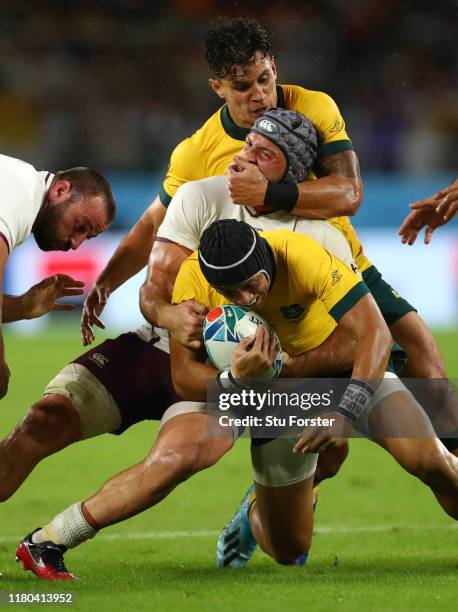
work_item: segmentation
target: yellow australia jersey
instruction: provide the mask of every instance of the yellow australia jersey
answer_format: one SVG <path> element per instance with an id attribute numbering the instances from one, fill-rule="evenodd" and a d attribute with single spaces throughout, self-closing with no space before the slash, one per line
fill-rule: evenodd
<path id="1" fill-rule="evenodd" d="M 312 349 L 322 344 L 334 329 L 341 317 L 369 291 L 358 275 L 343 263 L 309 237 L 286 230 L 278 230 L 260 233 L 268 242 L 272 250 L 276 266 L 275 280 L 259 313 L 268 321 L 277 332 L 283 349 L 292 356 Z M 210 309 L 229 302 L 208 284 L 200 269 L 197 252 L 194 252 L 182 265 L 176 279 L 171 302 L 178 303 L 192 299 L 203 304 Z"/>
<path id="2" fill-rule="evenodd" d="M 180 185 L 186 182 L 198 180 L 212 176 L 224 175 L 233 157 L 241 152 L 249 129 L 239 127 L 233 121 L 225 104 L 207 120 L 205 124 L 190 137 L 178 144 L 172 154 L 167 172 L 159 195 L 162 203 L 167 206 Z M 343 151 L 353 149 L 352 144 L 346 132 L 344 121 L 335 102 L 324 92 L 308 90 L 296 85 L 277 85 L 278 106 L 300 112 L 309 118 L 321 134 L 323 142 L 318 151 L 318 158 Z M 364 255 L 362 246 L 347 216 L 329 219 L 345 236 L 350 245 L 354 259 L 361 272 L 367 269 L 371 264 Z M 313 173 L 309 173 L 307 180 L 317 179 Z"/>

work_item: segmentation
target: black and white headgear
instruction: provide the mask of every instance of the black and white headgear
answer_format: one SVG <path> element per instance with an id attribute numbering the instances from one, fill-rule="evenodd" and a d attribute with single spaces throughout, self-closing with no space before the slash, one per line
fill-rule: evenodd
<path id="1" fill-rule="evenodd" d="M 281 148 L 285 155 L 288 163 L 288 168 L 281 182 L 290 183 L 296 183 L 304 181 L 314 162 L 316 157 L 318 142 L 316 131 L 311 121 L 303 115 L 295 111 L 279 108 L 269 108 L 255 122 L 251 130 L 262 135 Z"/>
<path id="2" fill-rule="evenodd" d="M 224 219 L 213 222 L 202 234 L 199 245 L 198 256 L 201 270 L 207 281 L 214 287 L 222 287 L 242 283 L 261 271 L 265 273 L 271 287 L 275 274 L 275 265 L 272 253 L 267 241 L 263 238 L 247 223 L 233 219 Z"/>

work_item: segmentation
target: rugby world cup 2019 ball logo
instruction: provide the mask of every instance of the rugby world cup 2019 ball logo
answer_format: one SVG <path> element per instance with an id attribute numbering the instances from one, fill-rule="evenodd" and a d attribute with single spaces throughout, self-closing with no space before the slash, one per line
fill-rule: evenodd
<path id="1" fill-rule="evenodd" d="M 255 335 L 258 325 L 265 325 L 271 334 L 275 336 L 278 349 L 271 367 L 260 378 L 266 380 L 277 377 L 281 370 L 283 361 L 281 347 L 277 334 L 265 320 L 258 314 L 230 304 L 217 307 L 208 313 L 205 320 L 203 333 L 205 346 L 209 357 L 215 367 L 220 370 L 230 370 L 232 352 L 243 338 Z"/>

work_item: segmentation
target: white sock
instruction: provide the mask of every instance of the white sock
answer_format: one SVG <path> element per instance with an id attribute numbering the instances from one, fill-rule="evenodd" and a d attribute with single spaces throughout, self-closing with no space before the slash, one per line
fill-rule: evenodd
<path id="1" fill-rule="evenodd" d="M 32 539 L 33 543 L 38 543 L 46 541 L 51 541 L 56 544 L 64 545 L 68 548 L 73 548 L 85 541 L 92 538 L 97 534 L 98 530 L 90 526 L 84 517 L 81 507 L 83 502 L 77 502 L 69 507 L 53 518 L 51 522 L 42 529 L 33 534 Z"/>

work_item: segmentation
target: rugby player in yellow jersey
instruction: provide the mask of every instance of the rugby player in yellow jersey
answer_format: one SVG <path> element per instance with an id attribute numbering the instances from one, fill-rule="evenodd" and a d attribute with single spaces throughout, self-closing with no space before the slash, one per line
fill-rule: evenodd
<path id="1" fill-rule="evenodd" d="M 211 309 L 224 303 L 233 303 L 259 313 L 273 326 L 285 351 L 294 357 L 321 344 L 338 324 L 358 342 L 348 385 L 332 415 L 344 427 L 352 424 L 363 434 L 371 436 L 408 471 L 416 457 L 435 457 L 434 474 L 417 474 L 431 489 L 446 512 L 458 520 L 458 461 L 437 439 L 429 419 L 410 393 L 395 375 L 385 372 L 392 343 L 388 327 L 366 286 L 353 271 L 307 236 L 283 230 L 259 234 L 246 223 L 232 219 L 214 221 L 203 233 L 198 250 L 183 263 L 176 279 L 172 298 L 175 303 L 194 299 Z M 241 567 L 253 554 L 257 541 L 265 552 L 281 563 L 304 564 L 311 541 L 312 521 L 312 488 L 316 454 L 331 442 L 329 433 L 321 431 L 305 434 L 295 445 L 296 456 L 284 438 L 252 445 L 252 452 L 256 497 L 246 496 L 236 515 L 219 537 L 216 562 L 222 567 Z M 197 400 L 205 399 L 209 380 L 216 379 L 223 389 L 244 389 L 244 379 L 254 379 L 270 367 L 276 352 L 275 341 L 259 329 L 254 337 L 244 339 L 233 354 L 230 371 L 220 372 L 206 362 L 206 352 L 188 348 L 171 337 L 170 346 L 172 379 L 179 396 Z M 414 433 L 414 437 L 386 437 L 395 427 L 403 436 Z M 293 319 L 286 314 L 291 303 L 299 306 Z"/>
<path id="2" fill-rule="evenodd" d="M 415 309 L 391 288 L 367 259 L 354 230 L 346 216 L 356 214 L 362 198 L 362 186 L 357 158 L 345 129 L 344 121 L 335 103 L 327 94 L 293 85 L 276 85 L 276 67 L 267 33 L 256 20 L 246 18 L 235 18 L 210 27 L 204 41 L 205 54 L 214 76 L 210 80 L 210 86 L 225 103 L 197 132 L 179 144 L 173 152 L 163 186 L 159 195 L 120 245 L 95 284 L 85 303 L 82 320 L 82 331 L 85 344 L 94 340 L 93 325 L 103 326 L 99 316 L 111 293 L 147 263 L 156 231 L 165 214 L 165 208 L 180 185 L 186 182 L 225 173 L 235 154 L 239 154 L 252 123 L 269 107 L 283 106 L 300 112 L 310 118 L 324 139 L 312 174 L 299 185 L 277 185 L 266 180 L 254 165 L 238 160 L 237 171 L 230 167 L 228 173 L 228 185 L 234 202 L 256 206 L 261 213 L 273 207 L 311 218 L 331 219 L 349 240 L 355 260 L 383 315 L 394 338 L 407 351 L 407 363 L 402 373 L 403 377 L 446 378 L 446 371 L 437 343 Z M 192 342 L 201 337 L 202 309 L 193 303 L 178 305 L 176 312 L 161 323 L 176 337 Z M 449 448 L 458 446 L 454 440 L 449 440 Z"/>

